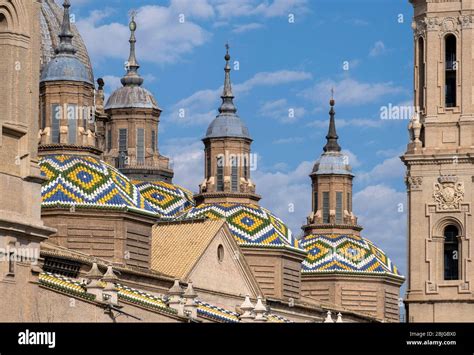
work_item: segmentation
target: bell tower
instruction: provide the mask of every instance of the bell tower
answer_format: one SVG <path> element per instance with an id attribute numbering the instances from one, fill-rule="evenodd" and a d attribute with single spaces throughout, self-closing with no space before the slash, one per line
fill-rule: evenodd
<path id="1" fill-rule="evenodd" d="M 415 114 L 409 126 L 410 142 L 402 159 L 408 169 L 406 179 L 408 196 L 409 278 L 406 298 L 407 320 L 411 322 L 433 322 L 474 321 L 474 281 L 472 232 L 474 225 L 472 214 L 474 171 L 474 89 L 473 85 L 474 3 L 469 0 L 436 1 L 432 0 L 411 0 L 415 12 L 413 22 L 415 55 L 414 82 L 414 96 Z"/>

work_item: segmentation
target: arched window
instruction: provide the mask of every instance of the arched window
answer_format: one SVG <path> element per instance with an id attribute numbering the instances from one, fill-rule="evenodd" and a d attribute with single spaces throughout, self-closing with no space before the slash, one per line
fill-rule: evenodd
<path id="1" fill-rule="evenodd" d="M 459 242 L 458 237 L 459 233 L 458 228 L 452 225 L 450 225 L 445 228 L 444 233 L 444 280 L 459 280 Z"/>
<path id="2" fill-rule="evenodd" d="M 236 156 L 235 156 L 233 157 L 232 158 L 232 165 L 231 170 L 232 168 L 231 175 L 232 191 L 235 192 L 239 191 L 238 190 L 238 178 L 239 180 L 238 171 L 238 160 Z"/>
<path id="3" fill-rule="evenodd" d="M 425 77 L 425 51 L 424 40 L 421 36 L 418 41 L 418 86 L 419 84 L 418 91 L 418 100 L 419 110 L 423 110 L 425 105 L 424 100 Z"/>
<path id="4" fill-rule="evenodd" d="M 445 37 L 445 107 L 456 107 L 456 91 L 457 63 L 456 52 L 457 48 L 456 37 L 450 34 Z"/>
<path id="5" fill-rule="evenodd" d="M 222 156 L 218 156 L 217 159 L 217 191 L 221 192 L 224 191 L 224 157 Z"/>
<path id="6" fill-rule="evenodd" d="M 0 32 L 6 31 L 8 27 L 7 19 L 6 19 L 5 15 L 0 13 Z"/>

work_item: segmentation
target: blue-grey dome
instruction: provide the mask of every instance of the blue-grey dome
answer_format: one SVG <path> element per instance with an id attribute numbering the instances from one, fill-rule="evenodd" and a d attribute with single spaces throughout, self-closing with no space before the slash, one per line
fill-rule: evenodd
<path id="1" fill-rule="evenodd" d="M 349 160 L 348 156 L 340 152 L 329 151 L 324 153 L 314 166 L 313 170 L 313 174 L 318 175 L 336 174 L 337 175 L 349 175 L 354 176 L 352 173 L 352 169 L 349 164 Z"/>
<path id="2" fill-rule="evenodd" d="M 159 109 L 158 105 L 155 99 L 151 93 L 147 90 L 139 86 L 124 86 L 114 91 L 107 101 L 105 108 L 106 110 L 110 109 L 123 108 L 146 108 Z"/>
<path id="3" fill-rule="evenodd" d="M 55 81 L 71 81 L 84 82 L 89 83 L 93 85 L 90 79 L 89 71 L 81 61 L 77 57 L 70 55 L 63 54 L 57 56 L 50 60 L 50 61 L 43 70 L 41 77 L 41 82 Z"/>
<path id="4" fill-rule="evenodd" d="M 212 121 L 207 130 L 205 139 L 210 138 L 214 138 L 231 137 L 251 139 L 248 128 L 238 116 L 234 114 L 220 114 Z"/>

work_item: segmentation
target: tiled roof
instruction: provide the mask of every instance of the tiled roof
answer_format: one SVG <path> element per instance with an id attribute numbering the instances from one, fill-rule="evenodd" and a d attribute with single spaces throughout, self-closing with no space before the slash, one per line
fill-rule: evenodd
<path id="1" fill-rule="evenodd" d="M 165 311 L 172 313 L 176 313 L 176 310 L 169 308 L 163 298 L 125 286 L 120 284 L 116 284 L 119 291 L 118 295 L 120 299 L 126 300 L 132 303 Z"/>
<path id="2" fill-rule="evenodd" d="M 41 273 L 39 276 L 39 283 L 44 286 L 69 294 L 82 298 L 90 300 L 94 300 L 95 296 L 87 293 L 83 285 L 78 282 L 66 277 L 60 275 L 56 275 L 51 273 Z"/>
<path id="3" fill-rule="evenodd" d="M 192 192 L 179 186 L 170 184 L 165 182 L 153 182 L 131 181 L 138 189 L 144 198 L 150 205 L 156 213 L 160 215 L 164 219 L 171 219 L 176 217 L 183 213 L 190 208 L 194 206 L 194 201 Z"/>
<path id="4" fill-rule="evenodd" d="M 231 323 L 235 323 L 239 322 L 239 314 L 235 312 L 229 311 L 223 308 L 211 305 L 211 304 L 199 300 L 197 301 L 198 307 L 198 315 L 202 317 L 221 322 Z"/>
<path id="5" fill-rule="evenodd" d="M 176 278 L 183 279 L 187 276 L 218 232 L 225 224 L 225 220 L 206 220 L 204 221 L 192 221 L 180 223 L 160 224 L 154 226 L 153 229 L 151 259 L 151 268 L 156 271 Z"/>
<path id="6" fill-rule="evenodd" d="M 268 314 L 267 317 L 268 322 L 275 323 L 292 323 L 291 321 L 284 317 L 274 314 Z"/>
<path id="7" fill-rule="evenodd" d="M 368 240 L 355 235 L 309 235 L 301 239 L 301 246 L 305 248 L 308 252 L 308 257 L 302 262 L 302 270 L 303 274 L 316 273 L 350 273 L 380 275 L 384 274 L 402 278 L 397 268 L 383 251 Z"/>
<path id="8" fill-rule="evenodd" d="M 88 156 L 66 155 L 54 155 L 43 157 L 40 161 L 41 172 L 49 179 L 42 187 L 42 208 L 52 208 L 56 207 L 67 208 L 75 207 L 80 208 L 96 208 L 126 210 L 132 210 L 152 215 L 156 214 L 151 205 L 144 199 L 136 186 L 125 176 L 116 169 L 96 158 Z"/>
<path id="9" fill-rule="evenodd" d="M 206 217 L 213 219 L 226 219 L 232 233 L 239 245 L 244 246 L 273 247 L 288 247 L 297 250 L 302 251 L 292 233 L 282 220 L 275 216 L 268 210 L 257 205 L 249 204 L 221 203 L 223 204 L 203 204 L 189 210 L 183 217 L 189 219 Z"/>

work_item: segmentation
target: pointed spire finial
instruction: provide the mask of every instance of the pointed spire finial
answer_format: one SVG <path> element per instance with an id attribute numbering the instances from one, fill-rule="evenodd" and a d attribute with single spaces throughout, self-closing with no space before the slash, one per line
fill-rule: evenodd
<path id="1" fill-rule="evenodd" d="M 334 89 L 331 89 L 331 97 L 330 104 L 331 108 L 329 113 L 330 115 L 330 121 L 328 135 L 326 136 L 327 142 L 327 143 L 324 148 L 324 152 L 340 152 L 341 148 L 338 143 L 338 138 L 339 138 L 336 131 L 335 116 L 335 112 L 334 108 L 335 104 L 334 95 Z"/>
<path id="2" fill-rule="evenodd" d="M 63 17 L 63 21 L 61 27 L 61 33 L 59 34 L 60 42 L 58 47 L 56 50 L 56 54 L 68 54 L 73 55 L 77 52 L 72 43 L 73 37 L 74 37 L 73 33 L 71 29 L 70 14 L 70 10 L 71 5 L 69 0 L 64 0 L 63 6 L 64 10 Z"/>
<path id="3" fill-rule="evenodd" d="M 232 90 L 231 80 L 230 76 L 231 68 L 230 61 L 231 57 L 229 53 L 230 46 L 226 42 L 226 52 L 225 59 L 226 63 L 225 70 L 225 77 L 223 93 L 221 97 L 223 102 L 219 109 L 220 114 L 227 113 L 236 114 L 237 110 L 233 102 L 234 96 Z"/>
<path id="4" fill-rule="evenodd" d="M 129 58 L 126 64 L 127 74 L 120 80 L 124 86 L 142 86 L 144 79 L 137 73 L 140 66 L 137 61 L 136 56 L 136 49 L 135 51 L 136 44 L 136 40 L 135 33 L 137 26 L 135 19 L 137 12 L 134 10 L 130 10 L 129 14 L 131 18 L 129 25 L 129 29 L 131 34 L 129 39 L 130 47 L 130 51 Z"/>

